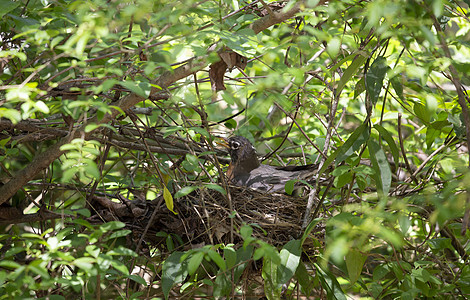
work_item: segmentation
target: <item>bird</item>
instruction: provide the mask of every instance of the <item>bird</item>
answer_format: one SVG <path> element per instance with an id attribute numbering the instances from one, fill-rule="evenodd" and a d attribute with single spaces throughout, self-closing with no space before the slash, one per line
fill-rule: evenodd
<path id="1" fill-rule="evenodd" d="M 226 175 L 229 182 L 235 185 L 248 187 L 263 192 L 284 192 L 286 183 L 290 180 L 304 180 L 312 175 L 317 166 L 315 165 L 293 166 L 286 166 L 286 167 L 261 164 L 258 158 L 257 153 L 255 148 L 247 138 L 240 136 L 234 136 L 225 140 L 224 146 L 228 148 L 231 159 Z"/>

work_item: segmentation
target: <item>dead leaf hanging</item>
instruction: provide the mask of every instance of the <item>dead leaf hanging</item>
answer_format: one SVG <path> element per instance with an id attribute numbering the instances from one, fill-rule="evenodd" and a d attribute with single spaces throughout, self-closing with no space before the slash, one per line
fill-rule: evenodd
<path id="1" fill-rule="evenodd" d="M 224 79 L 224 75 L 227 69 L 231 70 L 235 67 L 244 70 L 247 64 L 247 59 L 239 54 L 232 50 L 228 49 L 218 53 L 221 60 L 210 65 L 209 72 L 209 76 L 211 83 L 211 88 L 213 92 L 217 92 L 221 90 L 225 90 Z"/>

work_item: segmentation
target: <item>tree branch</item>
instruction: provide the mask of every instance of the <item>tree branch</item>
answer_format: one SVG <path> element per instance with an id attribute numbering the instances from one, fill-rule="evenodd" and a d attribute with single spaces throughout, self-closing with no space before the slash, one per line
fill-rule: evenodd
<path id="1" fill-rule="evenodd" d="M 454 65 L 450 63 L 449 68 L 450 74 L 450 78 L 454 86 L 455 86 L 458 97 L 458 102 L 461 107 L 466 129 L 466 137 L 467 149 L 470 149 L 470 117 L 468 108 L 467 103 L 468 97 L 465 93 L 463 89 L 461 81 L 460 81 L 458 72 Z M 428 12 L 429 12 L 433 20 L 433 24 L 440 42 L 440 45 L 446 57 L 452 61 L 454 61 L 445 39 L 444 33 L 441 28 L 439 23 L 434 14 L 428 8 Z M 469 161 L 469 168 L 470 166 L 470 159 Z M 470 150 L 469 152 L 469 158 L 470 156 Z"/>
<path id="2" fill-rule="evenodd" d="M 59 219 L 65 217 L 72 217 L 74 216 L 56 213 L 49 211 L 42 211 L 32 214 L 25 214 L 18 218 L 18 217 L 10 219 L 0 220 L 0 226 L 8 225 L 13 224 L 26 223 L 42 221 L 55 219 Z"/>

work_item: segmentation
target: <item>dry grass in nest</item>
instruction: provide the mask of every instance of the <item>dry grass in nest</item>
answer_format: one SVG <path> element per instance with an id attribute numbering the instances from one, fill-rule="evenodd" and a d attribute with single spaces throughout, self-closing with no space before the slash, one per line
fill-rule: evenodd
<path id="1" fill-rule="evenodd" d="M 297 197 L 274 193 L 263 193 L 242 187 L 230 186 L 230 195 L 224 195 L 214 190 L 208 189 L 199 189 L 188 195 L 174 201 L 176 214 L 169 211 L 162 196 L 152 201 L 143 201 L 139 200 L 131 201 L 123 200 L 124 203 L 116 203 L 105 198 L 95 197 L 95 215 L 90 217 L 90 221 L 99 222 L 117 220 L 124 222 L 133 233 L 134 243 L 145 241 L 150 245 L 165 248 L 165 238 L 156 236 L 159 231 L 178 235 L 184 244 L 179 246 L 181 250 L 200 247 L 209 244 L 226 244 L 233 243 L 237 246 L 242 246 L 243 240 L 239 233 L 241 226 L 247 224 L 253 228 L 253 237 L 276 246 L 281 246 L 293 239 L 300 238 L 303 233 L 301 226 L 307 201 L 305 197 Z M 322 226 L 317 226 L 312 233 L 315 238 L 322 240 L 324 231 Z M 311 244 L 315 239 L 307 239 L 306 243 Z M 305 249 L 315 248 L 306 245 Z"/>

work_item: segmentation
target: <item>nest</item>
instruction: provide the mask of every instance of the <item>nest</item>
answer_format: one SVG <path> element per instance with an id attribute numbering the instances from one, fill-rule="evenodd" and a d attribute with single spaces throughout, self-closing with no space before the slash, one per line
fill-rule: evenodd
<path id="1" fill-rule="evenodd" d="M 165 234 L 156 234 L 160 232 L 176 235 L 181 238 L 181 249 L 197 248 L 209 244 L 226 244 L 233 243 L 239 247 L 244 242 L 238 230 L 244 225 L 250 225 L 253 229 L 253 237 L 277 246 L 281 246 L 293 239 L 300 238 L 303 233 L 301 226 L 306 207 L 307 199 L 303 197 L 297 197 L 274 193 L 263 193 L 242 187 L 230 186 L 230 195 L 225 195 L 210 189 L 199 189 L 184 197 L 175 200 L 174 205 L 176 214 L 167 209 L 162 195 L 152 201 L 136 200 L 132 201 L 121 199 L 121 203 L 114 202 L 104 197 L 94 197 L 93 206 L 94 215 L 89 218 L 92 223 L 117 220 L 125 223 L 127 228 L 133 232 L 131 244 L 140 245 L 144 242 L 152 246 L 162 248 L 166 247 Z M 307 239 L 307 243 L 311 243 L 315 240 L 322 239 L 324 230 L 318 225 L 313 231 L 314 239 Z M 307 245 L 304 249 L 314 248 Z M 146 248 L 144 244 L 142 250 Z"/>

